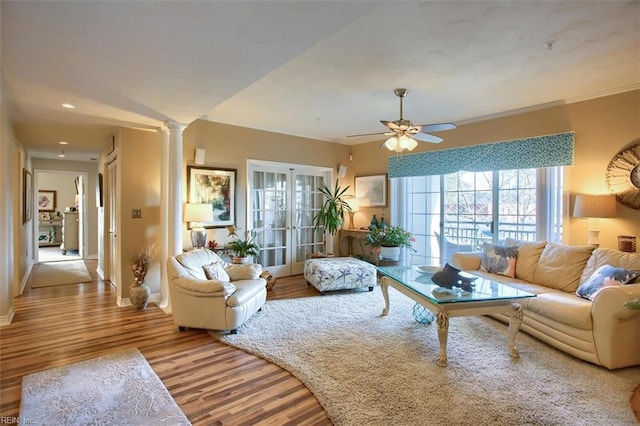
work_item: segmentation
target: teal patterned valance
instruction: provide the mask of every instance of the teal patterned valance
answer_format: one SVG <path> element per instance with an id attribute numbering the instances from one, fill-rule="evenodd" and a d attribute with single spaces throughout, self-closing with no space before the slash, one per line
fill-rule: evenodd
<path id="1" fill-rule="evenodd" d="M 476 172 L 495 170 L 503 170 L 548 167 L 570 165 L 574 163 L 574 132 L 567 132 L 558 134 L 522 139 L 426 152 L 390 157 L 388 163 L 388 174 L 390 178 L 401 177 L 438 175 L 453 173 L 461 170 Z"/>

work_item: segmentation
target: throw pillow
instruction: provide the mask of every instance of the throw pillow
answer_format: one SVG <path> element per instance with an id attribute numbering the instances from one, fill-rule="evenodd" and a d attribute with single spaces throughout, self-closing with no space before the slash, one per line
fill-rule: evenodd
<path id="1" fill-rule="evenodd" d="M 577 289 L 576 294 L 578 296 L 593 301 L 599 291 L 606 287 L 613 286 L 618 286 L 631 283 L 640 276 L 640 272 L 612 266 L 610 265 L 602 265 Z"/>
<path id="2" fill-rule="evenodd" d="M 208 265 L 204 265 L 203 267 L 206 277 L 210 280 L 216 280 L 225 282 L 229 282 L 230 278 L 228 274 L 225 270 L 223 265 L 219 262 L 215 262 Z"/>
<path id="3" fill-rule="evenodd" d="M 516 263 L 518 252 L 518 246 L 501 246 L 488 243 L 483 243 L 483 255 L 481 261 L 480 270 L 486 272 L 498 274 L 514 278 L 515 276 Z"/>
<path id="4" fill-rule="evenodd" d="M 232 281 L 255 279 L 259 278 L 259 277 L 262 272 L 262 266 L 259 264 L 227 264 L 225 270 L 230 276 Z"/>

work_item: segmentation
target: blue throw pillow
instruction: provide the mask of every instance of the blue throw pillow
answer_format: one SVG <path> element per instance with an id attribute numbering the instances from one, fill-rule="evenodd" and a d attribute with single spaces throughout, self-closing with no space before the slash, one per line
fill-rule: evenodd
<path id="1" fill-rule="evenodd" d="M 605 287 L 612 286 L 617 286 L 632 283 L 640 276 L 640 272 L 612 266 L 610 265 L 602 265 L 577 289 L 576 294 L 578 296 L 593 301 L 598 292 Z"/>
<path id="2" fill-rule="evenodd" d="M 501 246 L 488 243 L 483 243 L 483 256 L 481 260 L 480 270 L 482 271 L 499 274 L 513 278 L 515 277 L 515 273 L 518 250 L 518 246 Z"/>

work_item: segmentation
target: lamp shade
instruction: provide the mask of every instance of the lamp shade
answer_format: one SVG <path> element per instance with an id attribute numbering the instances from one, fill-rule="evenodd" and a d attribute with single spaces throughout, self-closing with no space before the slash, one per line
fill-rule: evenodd
<path id="1" fill-rule="evenodd" d="M 616 217 L 616 196 L 611 194 L 609 195 L 576 195 L 573 215 L 574 217 L 591 218 L 612 218 Z"/>
<path id="2" fill-rule="evenodd" d="M 185 213 L 184 222 L 211 222 L 213 219 L 213 211 L 212 204 L 200 204 L 188 203 L 185 207 Z"/>
<path id="3" fill-rule="evenodd" d="M 347 202 L 353 212 L 358 211 L 359 209 L 359 203 L 358 199 L 354 198 L 353 199 L 349 199 Z"/>

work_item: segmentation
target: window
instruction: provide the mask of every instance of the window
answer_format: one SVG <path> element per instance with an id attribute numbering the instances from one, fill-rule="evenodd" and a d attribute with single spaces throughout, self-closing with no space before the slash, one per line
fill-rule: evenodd
<path id="1" fill-rule="evenodd" d="M 411 254 L 411 263 L 433 265 L 448 263 L 455 251 L 475 251 L 481 249 L 484 242 L 500 243 L 509 238 L 529 241 L 544 240 L 561 242 L 562 238 L 562 167 L 552 167 L 480 172 L 461 171 L 445 175 L 412 177 L 393 179 L 394 194 L 403 194 L 392 201 L 394 216 L 400 219 L 396 221 L 412 233 L 416 240 L 414 246 L 418 253 Z"/>

